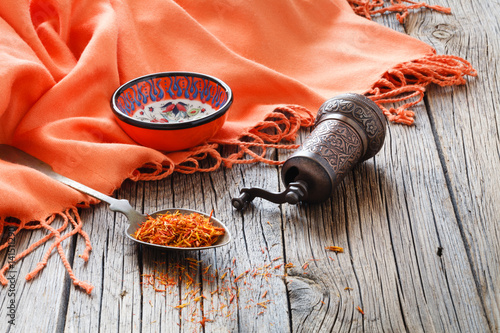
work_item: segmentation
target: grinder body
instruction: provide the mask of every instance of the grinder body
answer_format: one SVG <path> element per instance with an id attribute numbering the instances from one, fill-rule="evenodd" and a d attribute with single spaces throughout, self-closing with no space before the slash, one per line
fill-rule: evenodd
<path id="1" fill-rule="evenodd" d="M 354 94 L 344 94 L 326 101 L 319 110 L 314 129 L 301 146 L 284 164 L 282 170 L 282 182 L 288 186 L 291 182 L 302 181 L 307 182 L 308 194 L 301 201 L 314 203 L 323 201 L 329 198 L 334 188 L 341 182 L 344 177 L 356 164 L 372 157 L 379 151 L 383 144 L 385 136 L 385 118 L 380 109 L 374 102 L 362 95 Z"/>
<path id="2" fill-rule="evenodd" d="M 379 107 L 372 101 L 363 95 L 355 94 L 343 94 L 328 100 L 320 108 L 317 115 L 314 129 L 309 135 L 299 149 L 289 158 L 285 162 L 282 169 L 282 181 L 288 187 L 281 193 L 273 193 L 257 188 L 241 188 L 241 196 L 232 200 L 233 206 L 238 209 L 242 209 L 246 203 L 250 202 L 256 197 L 261 197 L 276 203 L 282 203 L 286 202 L 294 204 L 300 202 L 316 203 L 324 201 L 330 197 L 334 189 L 355 165 L 372 157 L 381 149 L 385 138 L 386 130 L 385 118 Z"/>

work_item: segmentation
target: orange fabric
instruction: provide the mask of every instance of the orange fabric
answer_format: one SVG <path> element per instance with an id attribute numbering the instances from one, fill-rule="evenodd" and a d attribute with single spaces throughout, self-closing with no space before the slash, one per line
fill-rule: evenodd
<path id="1" fill-rule="evenodd" d="M 299 127 L 312 125 L 316 110 L 327 99 L 343 92 L 369 93 L 375 101 L 385 102 L 397 99 L 396 95 L 407 92 L 418 95 L 426 85 L 440 77 L 443 84 L 461 83 L 464 74 L 473 74 L 473 69 L 463 60 L 452 66 L 449 58 L 437 59 L 431 46 L 355 15 L 351 7 L 352 1 L 340 0 L 239 1 L 229 0 L 205 1 L 167 0 L 3 0 L 0 4 L 0 142 L 16 146 L 52 165 L 57 172 L 110 195 L 125 179 L 146 180 L 163 178 L 176 170 L 187 173 L 214 170 L 222 164 L 247 163 L 266 161 L 262 154 L 254 151 L 254 147 L 275 147 L 281 139 L 292 141 Z M 165 154 L 136 144 L 117 126 L 110 109 L 110 96 L 119 85 L 138 76 L 159 71 L 196 71 L 223 79 L 234 91 L 234 100 L 226 124 L 210 143 L 185 152 Z M 87 253 L 91 247 L 74 207 L 94 203 L 92 199 L 46 177 L 39 172 L 0 161 L 0 233 L 4 226 L 15 226 L 18 232 L 22 229 L 45 228 L 50 234 L 32 247 L 54 237 L 54 246 L 61 252 L 60 242 L 67 236 L 50 226 L 52 214 L 62 215 L 87 242 Z M 411 123 L 413 115 L 404 109 L 384 111 L 392 120 Z M 235 145 L 240 148 L 234 155 L 223 157 L 217 149 L 220 145 Z M 216 163 L 204 170 L 200 169 L 198 160 L 212 156 Z M 261 132 L 267 128 L 274 128 L 277 132 L 272 135 Z M 90 292 L 89 287 L 72 277 L 73 281 Z M 413 81 L 414 73 L 420 74 L 421 80 Z M 5 266 L 0 273 L 0 283 L 6 270 Z M 46 264 L 45 258 L 34 274 Z M 417 64 L 418 59 L 427 59 L 426 63 Z M 18 222 L 9 221 L 7 217 L 16 217 Z M 7 242 L 0 245 L 0 251 L 8 246 Z M 16 261 L 28 253 L 17 255 Z"/>

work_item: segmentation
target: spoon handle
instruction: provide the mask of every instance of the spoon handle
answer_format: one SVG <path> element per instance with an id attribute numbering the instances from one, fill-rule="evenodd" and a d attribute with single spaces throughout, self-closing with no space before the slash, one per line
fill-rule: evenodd
<path id="1" fill-rule="evenodd" d="M 121 213 L 127 216 L 130 220 L 140 218 L 141 220 L 144 216 L 136 211 L 127 200 L 123 199 L 119 200 L 104 194 L 80 183 L 64 176 L 54 171 L 50 165 L 12 146 L 0 144 L 0 159 L 9 162 L 26 166 L 37 170 L 51 178 L 60 182 L 81 192 L 108 203 L 110 210 Z"/>

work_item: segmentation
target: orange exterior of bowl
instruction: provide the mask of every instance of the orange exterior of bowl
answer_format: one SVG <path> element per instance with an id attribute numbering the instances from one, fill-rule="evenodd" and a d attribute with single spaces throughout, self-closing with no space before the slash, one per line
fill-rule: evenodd
<path id="1" fill-rule="evenodd" d="M 227 113 L 211 122 L 198 126 L 189 128 L 169 130 L 161 129 L 153 129 L 137 127 L 126 123 L 117 118 L 118 123 L 127 134 L 137 143 L 148 147 L 163 151 L 170 152 L 184 150 L 201 144 L 214 136 L 224 123 L 227 117 Z"/>

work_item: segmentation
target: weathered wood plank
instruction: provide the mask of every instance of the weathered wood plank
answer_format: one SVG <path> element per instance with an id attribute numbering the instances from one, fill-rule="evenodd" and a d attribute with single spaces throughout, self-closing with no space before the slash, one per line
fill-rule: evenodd
<path id="1" fill-rule="evenodd" d="M 253 166 L 237 166 L 230 170 L 221 170 L 210 175 L 210 181 L 213 185 L 215 192 L 225 194 L 217 197 L 217 207 L 222 212 L 222 216 L 228 225 L 235 240 L 228 251 L 217 251 L 217 267 L 229 267 L 234 270 L 234 278 L 228 273 L 233 285 L 238 288 L 239 294 L 235 297 L 238 304 L 236 329 L 243 331 L 280 332 L 289 330 L 288 306 L 284 280 L 282 278 L 284 267 L 273 269 L 284 262 L 283 244 L 282 239 L 280 213 L 278 207 L 273 207 L 268 202 L 262 205 L 273 208 L 269 214 L 263 214 L 262 210 L 252 206 L 246 212 L 241 213 L 233 209 L 230 203 L 231 197 L 239 194 L 239 188 L 245 186 L 263 186 L 277 190 L 277 172 L 276 167 L 251 165 Z M 219 327 L 224 327 L 225 323 L 219 319 Z M 257 304 L 264 302 L 264 307 Z M 243 276 L 237 282 L 238 276 Z"/>
<path id="2" fill-rule="evenodd" d="M 443 166 L 446 171 L 447 182 L 462 235 L 463 241 L 467 246 L 468 261 L 472 267 L 476 284 L 484 311 L 488 319 L 490 329 L 497 332 L 500 328 L 500 236 L 499 231 L 500 211 L 498 186 L 500 179 L 499 171 L 500 161 L 500 122 L 500 91 L 499 87 L 500 41 L 498 34 L 500 27 L 500 4 L 496 2 L 443 1 L 439 3 L 453 8 L 453 15 L 417 15 L 409 20 L 407 30 L 409 34 L 423 40 L 436 48 L 439 53 L 448 53 L 463 57 L 469 60 L 478 72 L 478 77 L 469 80 L 467 86 L 431 89 L 427 95 L 427 103 Z"/>
<path id="3" fill-rule="evenodd" d="M 65 324 L 64 329 L 69 332 L 110 331 L 126 330 L 131 332 L 140 330 L 142 306 L 141 301 L 140 271 L 139 250 L 135 243 L 125 237 L 124 232 L 128 224 L 124 216 L 112 212 L 107 209 L 107 204 L 102 203 L 91 209 L 82 210 L 82 218 L 85 222 L 85 229 L 92 241 L 93 248 L 88 262 L 86 263 L 77 256 L 82 253 L 85 246 L 83 239 L 78 239 L 75 255 L 74 271 L 79 278 L 92 282 L 94 289 L 90 296 L 75 288 L 70 288 L 68 307 L 65 315 Z M 121 198 L 127 198 L 140 212 L 142 203 L 143 185 L 126 182 L 121 190 L 117 191 L 116 195 Z"/>

